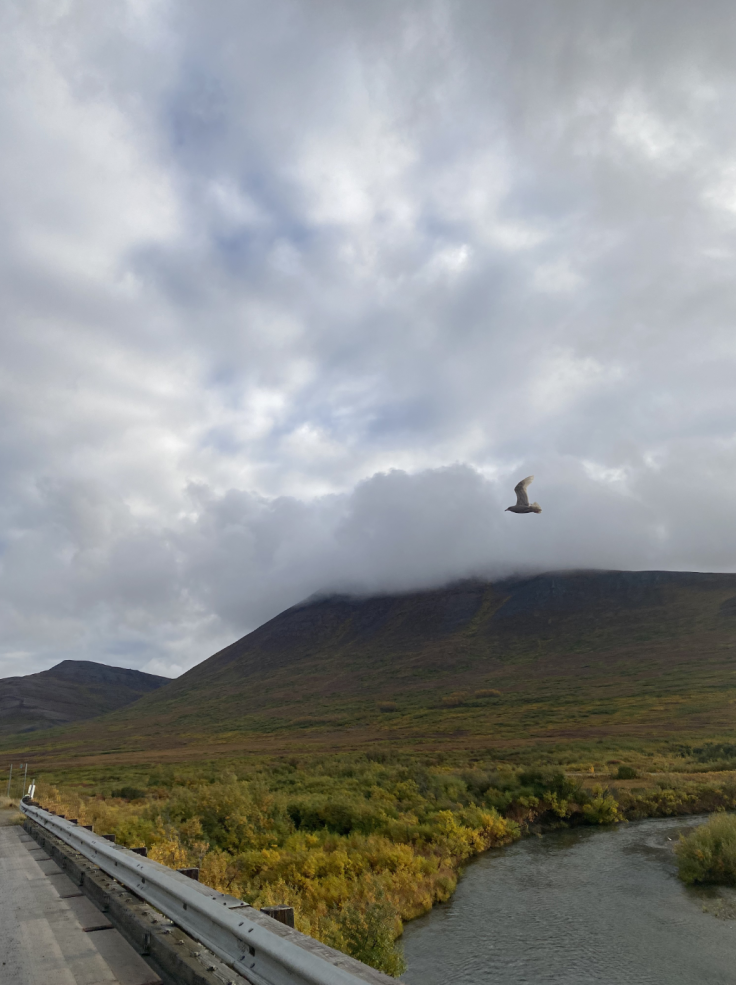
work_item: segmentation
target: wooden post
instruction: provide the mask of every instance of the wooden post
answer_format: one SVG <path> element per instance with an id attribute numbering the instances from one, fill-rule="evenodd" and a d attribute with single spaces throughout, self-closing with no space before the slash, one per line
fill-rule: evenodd
<path id="1" fill-rule="evenodd" d="M 289 927 L 294 928 L 294 908 L 290 906 L 282 905 L 272 906 L 262 907 L 260 912 L 264 913 Z"/>
<path id="2" fill-rule="evenodd" d="M 199 871 L 200 871 L 198 867 L 185 867 L 177 869 L 178 872 L 196 881 L 199 881 Z"/>

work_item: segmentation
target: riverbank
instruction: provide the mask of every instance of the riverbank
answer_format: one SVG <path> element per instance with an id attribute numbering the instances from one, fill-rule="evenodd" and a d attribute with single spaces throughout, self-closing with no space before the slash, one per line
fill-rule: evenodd
<path id="1" fill-rule="evenodd" d="M 298 928 L 393 974 L 402 970 L 400 954 L 393 942 L 401 935 L 404 924 L 451 898 L 465 863 L 491 848 L 512 844 L 526 833 L 608 824 L 645 817 L 677 816 L 736 808 L 736 773 L 654 774 L 620 782 L 610 776 L 479 764 L 464 768 L 343 756 L 309 760 L 212 763 L 97 773 L 78 771 L 39 779 L 37 797 L 54 810 L 77 818 L 130 847 L 147 846 L 150 856 L 173 867 L 198 866 L 202 881 L 258 906 L 284 904 L 295 906 Z"/>

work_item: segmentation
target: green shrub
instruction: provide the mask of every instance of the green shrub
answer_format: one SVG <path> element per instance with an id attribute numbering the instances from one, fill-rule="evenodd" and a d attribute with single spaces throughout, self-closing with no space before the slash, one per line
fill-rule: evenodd
<path id="1" fill-rule="evenodd" d="M 705 763 L 712 762 L 718 760 L 731 760 L 736 759 L 736 743 L 719 743 L 707 742 L 704 746 L 692 749 L 692 753 L 698 762 Z"/>
<path id="2" fill-rule="evenodd" d="M 736 816 L 724 813 L 713 814 L 707 822 L 681 838 L 676 848 L 676 853 L 680 878 L 687 884 L 700 883 L 711 883 L 736 885 Z"/>
<path id="3" fill-rule="evenodd" d="M 374 809 L 363 801 L 351 801 L 336 799 L 331 799 L 326 801 L 308 800 L 293 801 L 287 804 L 286 812 L 297 830 L 314 831 L 325 829 L 337 834 L 346 835 L 355 830 L 367 834 L 380 829 L 384 824 L 386 819 L 385 814 L 380 808 Z"/>
<path id="4" fill-rule="evenodd" d="M 129 801 L 141 799 L 145 798 L 146 795 L 144 791 L 138 788 L 131 786 L 124 786 L 116 790 L 111 790 L 111 796 L 117 798 L 124 799 Z"/>
<path id="5" fill-rule="evenodd" d="M 566 777 L 562 771 L 553 772 L 549 770 L 538 769 L 525 771 L 518 774 L 517 779 L 521 787 L 533 790 L 536 796 L 544 797 L 548 793 L 553 793 L 558 797 L 567 799 L 586 800 L 587 796 L 577 779 Z"/>
<path id="6" fill-rule="evenodd" d="M 149 774 L 147 784 L 150 787 L 171 787 L 175 784 L 173 768 L 168 767 L 158 767 Z"/>
<path id="7" fill-rule="evenodd" d="M 612 795 L 604 792 L 599 786 L 593 789 L 594 796 L 589 802 L 583 805 L 583 816 L 586 823 L 591 824 L 612 824 L 623 820 L 623 816 L 620 811 L 618 803 Z"/>
<path id="8" fill-rule="evenodd" d="M 401 975 L 406 969 L 406 964 L 401 951 L 395 944 L 397 917 L 396 911 L 382 895 L 362 906 L 352 902 L 344 906 L 335 920 L 335 929 L 328 936 L 328 942 L 344 952 L 369 965 L 394 977 Z"/>
<path id="9" fill-rule="evenodd" d="M 636 770 L 632 767 L 628 765 L 622 765 L 617 768 L 616 779 L 625 780 L 636 779 L 638 775 Z"/>

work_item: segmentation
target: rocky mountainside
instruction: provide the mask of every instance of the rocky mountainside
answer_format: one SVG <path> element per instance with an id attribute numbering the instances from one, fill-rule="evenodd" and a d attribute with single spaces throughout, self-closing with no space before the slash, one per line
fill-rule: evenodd
<path id="1" fill-rule="evenodd" d="M 30 675 L 0 679 L 0 734 L 24 733 L 90 718 L 132 703 L 142 696 L 168 683 L 170 679 L 130 669 L 113 667 L 89 661 L 65 660 L 49 670 Z"/>

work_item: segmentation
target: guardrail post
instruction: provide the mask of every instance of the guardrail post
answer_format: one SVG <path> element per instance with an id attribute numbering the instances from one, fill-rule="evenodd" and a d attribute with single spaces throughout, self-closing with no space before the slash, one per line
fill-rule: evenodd
<path id="1" fill-rule="evenodd" d="M 199 880 L 199 873 L 200 871 L 198 867 L 185 867 L 175 870 L 180 873 L 198 882 Z"/>
<path id="2" fill-rule="evenodd" d="M 279 905 L 273 906 L 262 907 L 260 912 L 264 913 L 289 927 L 294 928 L 295 924 L 295 915 L 293 906 Z"/>

